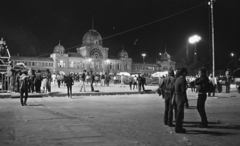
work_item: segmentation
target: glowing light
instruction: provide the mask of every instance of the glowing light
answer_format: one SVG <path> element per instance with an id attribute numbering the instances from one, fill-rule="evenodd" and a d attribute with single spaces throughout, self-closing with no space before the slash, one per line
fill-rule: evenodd
<path id="1" fill-rule="evenodd" d="M 188 41 L 189 41 L 189 43 L 193 44 L 199 42 L 201 39 L 201 37 L 197 35 L 193 35 L 195 36 L 190 37 Z"/>

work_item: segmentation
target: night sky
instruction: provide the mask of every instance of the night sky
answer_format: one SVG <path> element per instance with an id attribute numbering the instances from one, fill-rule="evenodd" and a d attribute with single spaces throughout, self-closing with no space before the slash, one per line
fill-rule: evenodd
<path id="1" fill-rule="evenodd" d="M 0 37 L 4 37 L 7 42 L 8 47 L 12 55 L 29 56 L 38 56 L 52 53 L 54 48 L 60 42 L 70 52 L 76 52 L 76 47 L 81 45 L 84 34 L 92 28 L 92 21 L 94 18 L 94 29 L 100 33 L 103 39 L 103 46 L 109 48 L 109 57 L 112 58 L 116 57 L 118 52 L 123 49 L 127 51 L 134 62 L 142 62 L 142 53 L 147 53 L 146 62 L 153 63 L 159 58 L 159 52 L 164 53 L 165 45 L 168 52 L 177 63 L 185 57 L 186 47 L 190 36 L 196 34 L 200 35 L 202 39 L 197 45 L 198 55 L 198 60 L 209 60 L 210 34 L 209 8 L 208 10 L 207 0 L 0 0 Z M 217 0 L 214 4 L 215 34 L 216 69 L 225 69 L 227 64 L 231 59 L 230 52 L 238 53 L 240 57 L 240 19 L 239 0 Z M 142 27 L 138 27 L 149 23 L 153 23 Z M 119 33 L 123 34 L 115 35 Z"/>

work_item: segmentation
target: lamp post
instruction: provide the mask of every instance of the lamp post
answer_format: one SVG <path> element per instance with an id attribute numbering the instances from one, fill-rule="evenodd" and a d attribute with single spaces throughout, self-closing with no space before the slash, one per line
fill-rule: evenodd
<path id="1" fill-rule="evenodd" d="M 237 55 L 235 53 L 231 53 L 232 60 L 235 67 L 237 67 L 237 58 L 236 60 Z"/>
<path id="2" fill-rule="evenodd" d="M 159 53 L 160 57 L 160 61 L 161 61 L 161 57 L 162 53 Z"/>
<path id="3" fill-rule="evenodd" d="M 213 12 L 213 2 L 214 4 L 215 0 L 209 0 L 208 5 L 210 6 L 211 14 L 211 35 L 212 41 L 211 39 L 212 43 L 212 72 L 213 70 L 212 74 L 214 78 L 215 76 L 215 46 L 214 42 L 215 44 L 214 39 L 214 19 L 213 15 L 214 17 Z"/>
<path id="4" fill-rule="evenodd" d="M 146 54 L 144 53 L 142 54 L 143 58 L 143 62 L 145 65 L 145 59 L 144 61 Z"/>

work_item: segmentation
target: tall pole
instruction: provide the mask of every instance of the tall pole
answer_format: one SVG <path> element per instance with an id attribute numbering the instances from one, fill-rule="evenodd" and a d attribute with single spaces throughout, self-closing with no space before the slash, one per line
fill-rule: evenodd
<path id="1" fill-rule="evenodd" d="M 214 0 L 210 0 L 210 4 L 211 14 L 211 28 L 212 32 L 211 30 L 212 34 L 212 74 L 214 78 L 215 76 L 215 56 L 214 41 L 214 25 L 213 10 L 213 4 Z"/>

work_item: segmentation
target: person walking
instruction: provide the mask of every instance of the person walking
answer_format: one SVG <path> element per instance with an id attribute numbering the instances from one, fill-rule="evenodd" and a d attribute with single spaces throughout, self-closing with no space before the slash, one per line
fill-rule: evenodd
<path id="1" fill-rule="evenodd" d="M 16 79 L 14 80 L 16 80 L 15 85 L 15 89 L 16 87 L 15 92 L 21 93 L 20 92 L 20 78 L 21 74 L 22 74 L 20 70 L 19 70 L 16 75 Z"/>
<path id="2" fill-rule="evenodd" d="M 56 74 L 54 72 L 51 77 L 52 79 L 52 85 L 55 85 L 56 79 Z"/>
<path id="3" fill-rule="evenodd" d="M 226 84 L 225 82 L 226 86 L 226 93 L 229 93 L 230 91 L 230 84 L 231 80 L 230 73 L 230 69 L 226 69 L 228 70 L 225 72 L 226 80 Z"/>
<path id="4" fill-rule="evenodd" d="M 172 99 L 174 95 L 175 89 L 174 87 L 175 83 L 174 71 L 173 70 L 169 70 L 168 72 L 168 76 L 165 78 L 160 86 L 161 89 L 164 90 L 164 96 L 163 96 L 165 100 L 165 104 L 164 119 L 164 124 L 170 126 L 168 127 L 172 127 L 174 126 L 172 122 L 173 120 L 173 108 Z"/>
<path id="5" fill-rule="evenodd" d="M 66 76 L 65 81 L 65 82 L 67 89 L 68 98 L 72 98 L 72 87 L 74 84 L 74 82 L 71 74 L 70 73 Z"/>
<path id="6" fill-rule="evenodd" d="M 62 78 L 60 74 L 58 73 L 56 77 L 58 86 L 59 89 L 60 87 Z"/>
<path id="7" fill-rule="evenodd" d="M 109 74 L 107 72 L 106 75 L 105 81 L 107 86 L 109 86 L 109 83 L 111 78 Z"/>
<path id="8" fill-rule="evenodd" d="M 122 73 L 120 80 L 121 82 L 120 87 L 124 87 L 124 75 Z"/>
<path id="9" fill-rule="evenodd" d="M 137 76 L 135 75 L 133 79 L 134 80 L 133 83 L 133 91 L 136 87 L 137 90 L 137 84 L 138 86 L 137 80 Z"/>
<path id="10" fill-rule="evenodd" d="M 52 75 L 49 69 L 47 69 L 46 72 L 47 81 L 46 88 L 47 92 L 51 92 L 51 85 L 52 79 Z"/>
<path id="11" fill-rule="evenodd" d="M 41 93 L 41 82 L 42 78 L 41 75 L 41 71 L 37 70 L 36 72 L 35 85 L 36 93 Z"/>
<path id="12" fill-rule="evenodd" d="M 127 80 L 129 80 L 129 84 L 130 90 L 132 90 L 132 86 L 134 81 L 133 77 L 130 75 L 129 79 Z"/>
<path id="13" fill-rule="evenodd" d="M 22 75 L 20 77 L 20 101 L 22 106 L 26 106 L 27 105 L 28 91 L 28 80 L 27 71 L 23 71 Z M 23 102 L 23 96 L 25 93 L 24 100 Z"/>
<path id="14" fill-rule="evenodd" d="M 175 89 L 175 94 L 176 94 L 174 98 L 174 102 L 176 105 L 177 110 L 176 119 L 175 132 L 178 133 L 186 133 L 186 131 L 183 127 L 184 111 L 184 103 L 185 105 L 187 94 L 186 96 L 187 84 L 186 77 L 188 73 L 186 68 L 181 68 L 179 72 L 179 74 L 180 76 L 176 79 L 174 87 Z"/>
<path id="15" fill-rule="evenodd" d="M 142 74 L 141 77 L 141 84 L 143 92 L 145 92 L 145 89 L 146 79 Z"/>
<path id="16" fill-rule="evenodd" d="M 140 73 L 137 78 L 138 86 L 138 91 L 141 92 L 142 82 L 142 78 Z"/>
<path id="17" fill-rule="evenodd" d="M 85 86 L 86 76 L 86 70 L 84 70 L 81 76 L 80 90 L 81 93 L 83 88 L 84 92 L 86 92 Z"/>
<path id="18" fill-rule="evenodd" d="M 93 71 L 90 71 L 91 81 L 91 85 L 90 83 L 91 87 L 91 91 L 94 92 L 94 89 L 93 84 L 95 79 L 95 75 L 94 75 Z"/>
<path id="19" fill-rule="evenodd" d="M 212 85 L 212 88 L 209 90 L 208 95 L 209 96 L 211 96 L 211 92 L 213 96 L 215 96 L 215 92 L 217 84 L 217 81 L 215 77 L 214 78 L 212 74 L 210 74 L 209 77 L 209 79 Z"/>
<path id="20" fill-rule="evenodd" d="M 33 93 L 34 92 L 35 78 L 35 74 L 33 70 L 29 71 L 29 93 Z"/>
<path id="21" fill-rule="evenodd" d="M 199 78 L 196 79 L 195 83 L 197 86 L 198 95 L 197 102 L 197 109 L 201 117 L 201 121 L 202 121 L 200 125 L 200 127 L 206 128 L 207 126 L 208 128 L 208 123 L 206 114 L 205 109 L 205 103 L 207 98 L 207 94 L 206 94 L 209 90 L 208 88 L 209 80 L 207 76 L 206 75 L 206 69 L 204 68 L 200 68 L 198 74 L 199 74 Z"/>
<path id="22" fill-rule="evenodd" d="M 44 94 L 46 92 L 47 94 L 47 84 L 48 80 L 47 77 L 47 73 L 45 72 L 43 72 L 42 76 L 41 89 Z"/>
<path id="23" fill-rule="evenodd" d="M 101 80 L 101 86 L 105 86 L 105 76 L 102 72 L 101 78 L 100 76 Z"/>

